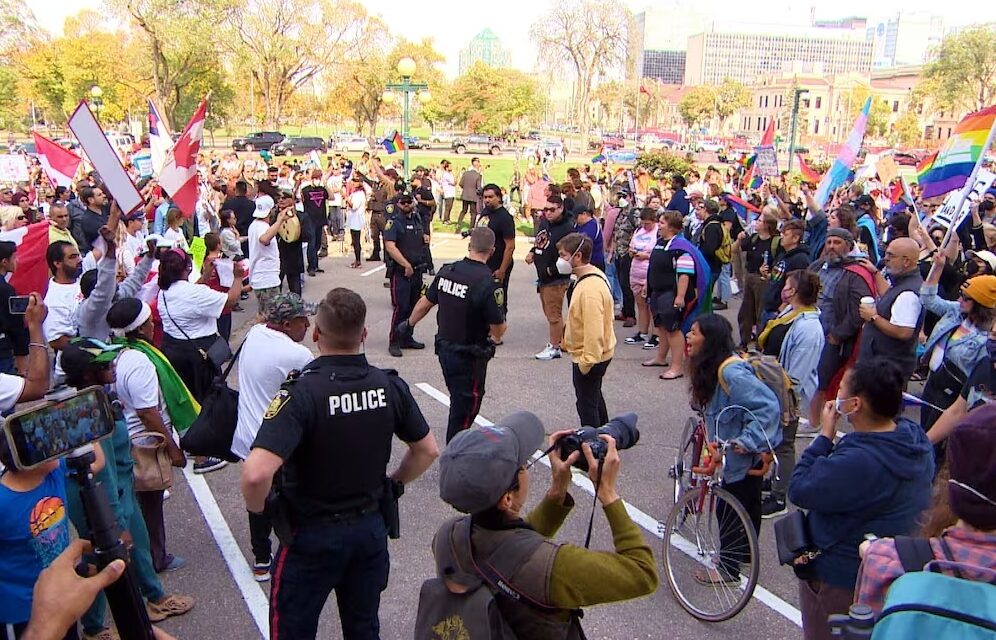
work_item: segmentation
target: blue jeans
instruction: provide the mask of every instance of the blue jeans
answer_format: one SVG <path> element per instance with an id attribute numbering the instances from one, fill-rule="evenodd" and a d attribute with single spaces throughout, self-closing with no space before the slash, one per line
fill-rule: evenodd
<path id="1" fill-rule="evenodd" d="M 291 546 L 280 545 L 276 556 L 270 593 L 270 637 L 282 640 L 315 639 L 322 610 L 332 590 L 335 590 L 344 640 L 379 640 L 379 620 L 378 613 L 381 593 L 387 586 L 390 566 L 386 526 L 378 511 L 352 521 L 333 523 L 316 523 L 300 528 Z"/>
<path id="2" fill-rule="evenodd" d="M 617 274 L 616 261 L 614 260 L 607 264 L 606 274 L 609 284 L 614 304 L 621 305 L 623 298 L 623 291 L 618 279 Z"/>
<path id="3" fill-rule="evenodd" d="M 321 238 L 326 225 L 325 221 L 312 219 L 308 214 L 302 217 L 302 233 L 307 243 L 307 269 L 309 272 L 314 271 L 318 268 L 318 256 L 321 246 Z"/>
<path id="4" fill-rule="evenodd" d="M 732 276 L 732 265 L 728 263 L 723 265 L 718 278 L 716 293 L 716 297 L 724 302 L 728 302 L 732 296 L 731 278 Z"/>

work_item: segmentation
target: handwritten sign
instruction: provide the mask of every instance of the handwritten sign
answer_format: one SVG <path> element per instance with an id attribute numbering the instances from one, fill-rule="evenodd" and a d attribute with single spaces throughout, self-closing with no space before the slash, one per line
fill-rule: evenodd
<path id="1" fill-rule="evenodd" d="M 13 183 L 11 182 L 29 181 L 29 176 L 25 156 L 18 154 L 0 156 L 0 182 Z"/>
<path id="2" fill-rule="evenodd" d="M 779 173 L 777 161 L 777 155 L 774 146 L 768 145 L 764 146 L 755 147 L 756 157 L 754 167 L 756 172 L 760 175 L 766 177 L 778 177 Z"/>
<path id="3" fill-rule="evenodd" d="M 931 218 L 932 222 L 939 224 L 946 228 L 957 229 L 970 214 L 973 203 L 978 202 L 982 197 L 996 181 L 996 174 L 986 170 L 980 170 L 973 185 L 966 198 L 962 202 L 961 191 L 951 192 Z M 959 211 L 955 211 L 960 200 L 962 205 Z"/>

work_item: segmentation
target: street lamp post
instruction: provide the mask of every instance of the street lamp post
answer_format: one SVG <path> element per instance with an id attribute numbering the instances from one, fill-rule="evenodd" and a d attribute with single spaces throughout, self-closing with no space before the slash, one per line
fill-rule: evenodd
<path id="1" fill-rule="evenodd" d="M 100 111 L 103 105 L 102 98 L 103 91 L 100 86 L 94 85 L 90 90 L 91 100 L 97 121 L 99 122 L 100 118 Z"/>
<path id="2" fill-rule="evenodd" d="M 788 163 L 788 171 L 791 172 L 792 168 L 795 150 L 795 144 L 797 129 L 797 119 L 800 106 L 800 96 L 803 94 L 808 94 L 809 90 L 796 88 L 794 91 L 793 107 L 791 117 L 790 139 Z"/>
<path id="3" fill-rule="evenodd" d="M 397 63 L 397 70 L 402 78 L 401 83 L 390 83 L 386 85 L 385 99 L 389 96 L 391 91 L 401 92 L 403 98 L 402 135 L 404 142 L 403 158 L 404 176 L 407 181 L 410 172 L 408 147 L 409 127 L 409 116 L 410 98 L 412 93 L 418 94 L 421 100 L 427 102 L 430 98 L 428 91 L 428 84 L 411 82 L 411 78 L 416 69 L 416 62 L 411 57 L 404 57 Z"/>

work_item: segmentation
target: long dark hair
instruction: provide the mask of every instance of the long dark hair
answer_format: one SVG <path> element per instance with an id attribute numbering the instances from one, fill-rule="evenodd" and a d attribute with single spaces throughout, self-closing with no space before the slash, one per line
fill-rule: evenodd
<path id="1" fill-rule="evenodd" d="M 690 390 L 693 400 L 700 406 L 706 405 L 711 399 L 716 390 L 720 366 L 722 362 L 733 354 L 735 348 L 731 323 L 726 318 L 717 314 L 709 313 L 698 317 L 695 322 L 704 338 L 703 343 L 698 353 L 689 358 L 687 365 L 690 378 Z"/>
<path id="2" fill-rule="evenodd" d="M 175 249 L 164 250 L 160 257 L 160 263 L 158 277 L 158 285 L 161 290 L 168 290 L 172 284 L 185 278 L 185 273 L 191 266 L 191 260 L 182 249 Z"/>

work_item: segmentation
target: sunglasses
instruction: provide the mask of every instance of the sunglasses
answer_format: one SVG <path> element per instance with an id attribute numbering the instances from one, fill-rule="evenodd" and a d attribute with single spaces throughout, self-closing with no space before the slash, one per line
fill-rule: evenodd
<path id="1" fill-rule="evenodd" d="M 22 221 L 27 220 L 27 217 L 23 215 L 20 215 L 16 217 L 16 220 L 18 220 Z"/>
<path id="2" fill-rule="evenodd" d="M 552 212 L 557 210 L 557 207 L 546 207 L 542 209 L 540 209 L 544 212 Z"/>

